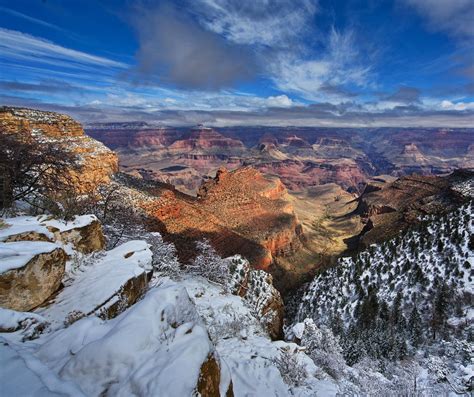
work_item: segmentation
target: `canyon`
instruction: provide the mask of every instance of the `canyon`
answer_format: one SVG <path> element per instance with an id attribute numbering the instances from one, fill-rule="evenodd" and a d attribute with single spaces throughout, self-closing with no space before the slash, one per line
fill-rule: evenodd
<path id="1" fill-rule="evenodd" d="M 417 221 L 417 217 L 424 214 L 440 213 L 451 208 L 446 202 L 458 205 L 456 194 L 451 189 L 454 180 L 472 178 L 472 172 L 466 169 L 472 164 L 472 145 L 467 145 L 472 130 L 461 129 L 432 131 L 433 139 L 425 139 L 425 129 L 407 130 L 384 129 L 372 130 L 305 128 L 234 128 L 216 129 L 200 126 L 191 129 L 183 128 L 155 127 L 140 122 L 88 125 L 84 130 L 94 138 L 85 135 L 81 125 L 67 116 L 54 113 L 4 107 L 0 113 L 0 125 L 6 133 L 26 134 L 40 140 L 53 140 L 81 156 L 80 178 L 76 178 L 80 191 L 90 191 L 92 187 L 112 183 L 118 185 L 124 201 L 141 212 L 149 230 L 160 232 L 167 241 L 174 242 L 182 263 L 190 263 L 196 254 L 195 243 L 206 238 L 222 257 L 240 254 L 248 259 L 252 268 L 264 270 L 272 274 L 275 285 L 283 294 L 306 281 L 320 268 L 331 265 L 341 254 L 357 250 L 392 236 L 397 231 Z M 448 176 L 454 169 L 463 167 L 466 171 Z M 426 175 L 408 176 L 414 170 Z"/>
<path id="2" fill-rule="evenodd" d="M 335 183 L 350 192 L 361 193 L 367 180 L 374 176 L 383 174 L 397 177 L 413 173 L 426 175 L 448 173 L 458 168 L 473 168 L 472 129 L 466 128 L 449 129 L 445 128 L 366 128 L 230 127 L 217 129 L 200 126 L 194 128 L 158 127 L 144 123 L 103 123 L 86 125 L 86 132 L 119 154 L 121 171 L 147 179 L 157 180 L 174 184 L 178 190 L 195 195 L 201 183 L 213 175 L 220 166 L 232 169 L 250 165 L 268 175 L 278 176 L 291 192 L 298 191 L 328 183 Z"/>

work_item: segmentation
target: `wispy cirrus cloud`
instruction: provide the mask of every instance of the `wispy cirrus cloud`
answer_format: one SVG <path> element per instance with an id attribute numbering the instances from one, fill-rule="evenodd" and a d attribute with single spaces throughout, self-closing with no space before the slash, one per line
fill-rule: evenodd
<path id="1" fill-rule="evenodd" d="M 364 63 L 357 50 L 356 42 L 352 31 L 341 33 L 332 28 L 326 50 L 320 55 L 315 55 L 309 60 L 292 53 L 283 53 L 272 65 L 272 78 L 275 84 L 279 89 L 297 94 L 308 100 L 322 100 L 339 102 L 353 96 L 344 86 L 349 85 L 364 86 L 368 84 L 372 66 Z"/>
<path id="2" fill-rule="evenodd" d="M 55 63 L 62 62 L 69 65 L 87 65 L 100 66 L 123 69 L 129 67 L 124 63 L 120 62 L 103 57 L 64 47 L 47 40 L 9 29 L 0 28 L 0 51 L 4 60 L 17 61 L 23 62 L 28 61 L 35 62 Z"/>
<path id="3" fill-rule="evenodd" d="M 9 8 L 0 6 L 0 11 L 15 17 L 20 18 L 31 23 L 32 23 L 58 31 L 67 32 L 66 30 L 56 25 L 37 18 L 32 17 L 20 12 L 13 10 Z"/>
<path id="4" fill-rule="evenodd" d="M 284 47 L 301 42 L 301 36 L 309 33 L 312 29 L 312 24 L 308 23 L 318 11 L 318 0 L 288 0 L 262 1 L 244 0 L 237 2 L 229 0 L 198 0 L 191 3 L 192 8 L 202 24 L 208 29 L 225 37 L 232 42 L 240 44 L 268 46 L 274 48 Z"/>
<path id="5" fill-rule="evenodd" d="M 54 93 L 59 93 L 78 90 L 80 88 L 63 81 L 53 80 L 43 80 L 37 83 L 32 83 L 17 81 L 0 81 L 0 90 L 27 92 Z"/>

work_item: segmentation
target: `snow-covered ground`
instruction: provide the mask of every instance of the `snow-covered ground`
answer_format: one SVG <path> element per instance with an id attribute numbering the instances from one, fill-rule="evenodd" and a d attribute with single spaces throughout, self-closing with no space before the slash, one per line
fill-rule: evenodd
<path id="1" fill-rule="evenodd" d="M 45 215 L 41 215 L 39 216 L 20 216 L 3 219 L 4 227 L 0 228 L 0 241 L 4 241 L 8 238 L 17 235 L 25 233 L 36 233 L 42 235 L 51 240 L 54 239 L 54 235 L 52 231 L 66 232 L 77 228 L 81 228 L 87 226 L 98 219 L 93 215 L 88 215 L 76 216 L 72 221 L 63 221 L 55 219 Z"/>
<path id="2" fill-rule="evenodd" d="M 412 292 L 418 293 L 417 303 L 423 308 L 423 298 L 428 301 L 437 275 L 464 292 L 472 293 L 472 276 L 466 266 L 474 263 L 469 237 L 473 233 L 472 206 L 467 206 L 446 220 L 427 219 L 426 227 L 412 232 L 402 239 L 372 248 L 358 257 L 341 259 L 338 267 L 318 276 L 306 292 L 299 313 L 301 323 L 286 330 L 291 341 L 272 341 L 262 317 L 264 308 L 272 297 L 271 283 L 264 272 L 257 272 L 246 279 L 245 293 L 238 295 L 248 263 L 240 257 L 218 259 L 216 270 L 223 262 L 236 268 L 226 284 L 179 266 L 174 249 L 155 234 L 151 240 L 131 240 L 111 250 L 86 255 L 75 251 L 71 244 L 65 247 L 69 255 L 61 290 L 44 305 L 30 314 L 0 308 L 0 392 L 8 396 L 196 396 L 198 384 L 207 376 L 219 381 L 220 396 L 225 396 L 230 388 L 236 397 L 336 396 L 342 393 L 377 396 L 394 396 L 413 393 L 414 379 L 418 395 L 436 395 L 447 391 L 445 377 L 455 387 L 468 381 L 473 369 L 468 359 L 458 360 L 459 355 L 469 351 L 466 345 L 444 344 L 442 352 L 435 353 L 434 348 L 419 351 L 401 361 L 385 361 L 366 357 L 349 366 L 345 360 L 340 338 L 326 326 L 331 313 L 339 310 L 345 326 L 349 325 L 360 299 L 358 295 L 373 283 L 380 298 L 392 304 L 401 290 L 404 308 L 413 307 Z M 119 300 L 125 285 L 131 280 L 148 275 L 153 267 L 155 274 L 137 301 L 126 302 L 111 318 L 100 316 L 102 308 Z M 34 230 L 47 236 L 49 226 L 60 227 L 51 219 L 8 218 L 10 231 L 26 232 Z M 462 321 L 472 321 L 472 310 L 463 318 L 450 317 L 450 325 Z M 57 245 L 52 242 L 21 242 L 0 245 L 19 244 L 33 248 L 38 244 Z M 203 370 L 210 361 L 218 364 L 218 371 Z M 452 363 L 458 363 L 457 371 L 452 372 Z M 442 361 L 442 353 L 451 358 Z M 442 240 L 442 251 L 436 240 Z"/>
<path id="3" fill-rule="evenodd" d="M 232 389 L 234 396 L 313 396 L 321 392 L 325 395 L 336 395 L 338 384 L 314 364 L 298 345 L 281 341 L 272 342 L 262 318 L 264 308 L 274 293 L 264 272 L 248 273 L 248 262 L 239 257 L 225 259 L 215 258 L 219 263 L 236 264 L 234 276 L 225 285 L 211 281 L 192 272 L 176 274 L 175 251 L 154 234 L 153 246 L 142 240 L 131 240 L 111 250 L 85 254 L 76 251 L 73 245 L 40 241 L 20 241 L 0 244 L 19 248 L 4 253 L 3 259 L 21 251 L 16 260 L 46 249 L 63 247 L 69 255 L 61 289 L 41 307 L 30 313 L 0 309 L 0 367 L 9 369 L 0 372 L 1 391 L 9 396 L 50 395 L 93 396 L 195 396 L 204 363 L 215 360 L 219 369 L 215 376 L 222 396 Z M 14 235 L 35 233 L 54 241 L 53 229 L 66 230 L 86 225 L 97 218 L 85 216 L 68 223 L 44 217 L 24 217 L 8 218 L 0 236 L 4 240 Z M 157 272 L 138 302 L 125 303 L 114 319 L 100 316 L 101 310 L 119 299 L 125 285 L 132 279 L 147 277 L 153 266 L 157 266 Z M 279 366 L 278 361 L 283 352 L 291 355 L 305 374 L 304 382 L 288 381 L 288 368 Z M 234 294 L 240 285 L 242 274 L 249 274 L 247 291 L 243 298 Z M 174 280 L 161 273 L 172 262 Z M 161 257 L 152 259 L 152 252 Z M 259 294 L 253 295 L 259 286 Z"/>

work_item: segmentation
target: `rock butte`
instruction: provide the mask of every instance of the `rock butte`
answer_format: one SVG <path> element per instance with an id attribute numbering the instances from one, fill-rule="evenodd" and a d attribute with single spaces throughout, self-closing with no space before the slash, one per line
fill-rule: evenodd
<path id="1" fill-rule="evenodd" d="M 118 171 L 118 159 L 116 154 L 101 143 L 86 135 L 81 125 L 69 116 L 56 113 L 22 108 L 0 107 L 0 133 L 27 134 L 40 142 L 56 142 L 66 150 L 76 154 L 79 158 L 81 166 L 79 173 L 71 170 L 70 175 L 74 186 L 81 192 L 87 192 L 100 184 L 109 182 L 111 175 Z"/>
<path id="2" fill-rule="evenodd" d="M 287 193 L 286 189 L 279 179 L 266 177 L 252 167 L 246 167 L 230 172 L 223 168 L 219 169 L 215 178 L 203 184 L 198 192 L 198 197 L 194 198 L 169 189 L 160 191 L 158 199 L 144 205 L 145 210 L 152 216 L 155 228 L 176 243 L 182 254 L 182 259 L 186 260 L 193 256 L 193 245 L 189 241 L 205 237 L 210 240 L 213 246 L 224 256 L 240 253 L 249 259 L 253 267 L 268 270 L 276 257 L 291 255 L 302 245 L 302 230 Z"/>

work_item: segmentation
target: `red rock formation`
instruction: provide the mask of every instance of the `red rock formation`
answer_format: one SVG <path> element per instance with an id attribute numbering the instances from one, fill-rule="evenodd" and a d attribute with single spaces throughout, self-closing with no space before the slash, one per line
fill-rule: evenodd
<path id="1" fill-rule="evenodd" d="M 336 161 L 304 161 L 288 159 L 287 160 L 267 162 L 254 165 L 256 168 L 266 174 L 277 175 L 289 189 L 297 191 L 302 188 L 336 182 L 345 189 L 357 190 L 358 186 L 366 181 L 367 175 L 358 163 L 350 159 L 340 159 Z"/>
<path id="2" fill-rule="evenodd" d="M 117 155 L 99 142 L 85 135 L 81 125 L 69 116 L 57 113 L 22 108 L 2 107 L 0 111 L 0 128 L 3 132 L 21 135 L 29 135 L 39 142 L 54 142 L 61 146 L 64 150 L 72 152 L 78 156 L 80 163 L 80 172 L 70 170 L 70 176 L 74 186 L 80 191 L 88 191 L 98 185 L 109 181 L 112 174 L 118 171 L 118 162 Z"/>
<path id="3" fill-rule="evenodd" d="M 221 255 L 228 256 L 239 253 L 248 258 L 254 268 L 268 269 L 276 256 L 289 255 L 301 246 L 302 230 L 289 199 L 285 188 L 278 178 L 269 179 L 254 169 L 247 167 L 231 172 L 220 168 L 215 178 L 203 184 L 199 190 L 197 199 L 168 190 L 162 192 L 158 200 L 145 204 L 144 209 L 157 221 L 153 226 L 177 243 L 183 250 L 188 250 L 181 259 L 189 258 L 194 254 L 189 240 L 208 238 Z"/>
<path id="4" fill-rule="evenodd" d="M 168 147 L 177 139 L 178 135 L 177 131 L 173 129 L 167 128 L 162 128 L 158 129 L 152 129 L 140 130 L 135 133 L 132 137 L 128 145 L 133 148 L 143 148 L 152 149 L 156 147 Z"/>
<path id="5" fill-rule="evenodd" d="M 246 148 L 241 141 L 225 137 L 214 130 L 210 128 L 200 126 L 192 130 L 189 138 L 176 141 L 170 147 L 170 151 L 191 151 L 195 150 L 220 149 L 238 149 L 242 150 Z"/>

